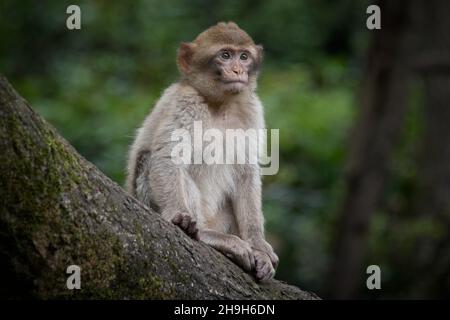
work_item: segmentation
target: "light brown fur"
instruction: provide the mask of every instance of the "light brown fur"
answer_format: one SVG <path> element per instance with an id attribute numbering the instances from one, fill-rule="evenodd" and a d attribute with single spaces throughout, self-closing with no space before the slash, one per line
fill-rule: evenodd
<path id="1" fill-rule="evenodd" d="M 180 81 L 167 88 L 138 132 L 129 154 L 127 188 L 131 194 L 160 212 L 165 219 L 176 224 L 191 236 L 209 244 L 229 257 L 247 271 L 254 273 L 258 280 L 263 280 L 273 277 L 278 260 L 270 245 L 264 240 L 263 219 L 261 204 L 261 179 L 258 165 L 250 164 L 207 164 L 175 165 L 171 159 L 171 152 L 176 142 L 171 140 L 171 133 L 177 129 L 186 129 L 193 135 L 193 121 L 202 121 L 203 130 L 214 128 L 223 132 L 227 129 L 257 129 L 264 128 L 263 108 L 255 92 L 258 67 L 261 62 L 262 47 L 256 46 L 251 38 L 234 23 L 220 23 L 201 33 L 192 43 L 184 43 L 180 46 L 177 61 L 182 77 Z M 221 48 L 233 48 L 250 52 L 251 61 L 236 60 L 231 64 L 226 61 L 219 71 L 227 70 L 241 66 L 242 71 L 234 71 L 235 73 L 248 71 L 248 83 L 228 86 L 220 82 L 228 76 L 222 72 L 221 79 L 212 71 L 211 60 Z"/>

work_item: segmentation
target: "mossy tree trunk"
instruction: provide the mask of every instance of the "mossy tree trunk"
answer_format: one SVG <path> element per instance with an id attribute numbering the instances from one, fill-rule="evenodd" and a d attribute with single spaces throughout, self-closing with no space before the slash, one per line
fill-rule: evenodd
<path id="1" fill-rule="evenodd" d="M 17 94 L 5 78 L 0 75 L 0 279 L 0 297 L 6 298 L 75 299 L 93 298 L 122 299 L 222 299 L 314 299 L 315 295 L 275 280 L 262 284 L 257 283 L 224 256 L 208 246 L 190 239 L 174 226 L 162 220 L 159 215 L 125 193 L 123 189 L 104 175 L 94 166 L 82 157 L 47 123 L 34 112 L 24 99 Z M 81 289 L 69 290 L 66 285 L 68 265 L 78 265 L 81 269 Z"/>

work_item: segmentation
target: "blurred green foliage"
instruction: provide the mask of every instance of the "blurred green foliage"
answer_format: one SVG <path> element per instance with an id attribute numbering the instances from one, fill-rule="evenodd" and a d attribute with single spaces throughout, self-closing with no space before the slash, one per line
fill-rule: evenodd
<path id="1" fill-rule="evenodd" d="M 264 178 L 264 207 L 269 237 L 280 256 L 279 278 L 321 294 L 327 290 L 326 278 L 332 249 L 332 239 L 343 183 L 342 179 L 349 132 L 355 118 L 358 86 L 363 68 L 363 58 L 368 38 L 365 29 L 365 1 L 347 0 L 208 1 L 204 0 L 126 1 L 87 0 L 83 1 L 25 1 L 3 0 L 0 4 L 0 72 L 4 73 L 23 96 L 83 155 L 119 184 L 123 184 L 127 151 L 136 129 L 144 119 L 164 88 L 179 77 L 174 60 L 179 42 L 192 40 L 199 32 L 219 21 L 235 21 L 265 47 L 265 63 L 260 79 L 258 91 L 265 106 L 267 127 L 280 129 L 280 170 L 277 175 Z M 418 119 L 411 118 L 408 131 L 394 164 L 400 175 L 387 193 L 388 203 L 404 203 L 402 190 L 411 185 L 414 173 L 408 157 L 414 151 Z M 416 228 L 403 226 L 404 232 L 389 233 L 390 222 L 385 210 L 376 216 L 371 241 L 371 257 L 380 261 L 389 261 L 389 241 L 406 246 L 400 252 L 407 250 L 407 238 L 418 228 L 426 228 L 419 223 Z M 79 4 L 82 12 L 82 30 L 70 31 L 65 28 L 66 9 L 69 4 Z M 404 237 L 397 241 L 391 237 Z"/>

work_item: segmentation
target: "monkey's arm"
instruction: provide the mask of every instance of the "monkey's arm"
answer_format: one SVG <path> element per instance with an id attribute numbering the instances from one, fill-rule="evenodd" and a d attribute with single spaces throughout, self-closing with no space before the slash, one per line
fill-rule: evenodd
<path id="1" fill-rule="evenodd" d="M 148 162 L 147 169 L 138 176 L 137 181 L 137 195 L 141 200 L 148 198 L 147 202 L 158 208 L 164 219 L 172 222 L 177 225 L 192 237 L 197 239 L 197 226 L 196 228 L 197 215 L 200 209 L 200 192 L 184 166 L 175 164 L 170 157 L 163 157 L 156 153 L 149 157 Z"/>
<path id="2" fill-rule="evenodd" d="M 195 238 L 197 216 L 200 211 L 200 193 L 196 184 L 188 172 L 188 164 L 179 161 L 177 153 L 173 154 L 184 140 L 184 130 L 187 130 L 191 137 L 193 136 L 193 125 L 196 120 L 202 120 L 201 106 L 198 98 L 192 88 L 175 84 L 167 89 L 141 127 L 132 149 L 132 155 L 129 160 L 134 162 L 131 166 L 137 168 L 134 181 L 136 181 L 136 195 L 138 199 L 149 205 L 162 214 L 163 218 L 178 225 L 191 236 Z M 141 150 L 148 150 L 144 165 L 137 159 L 143 159 L 140 155 Z M 182 130 L 181 135 L 177 134 L 178 130 Z M 132 181 L 133 174 L 129 177 Z M 180 143 L 179 137 L 183 138 Z"/>

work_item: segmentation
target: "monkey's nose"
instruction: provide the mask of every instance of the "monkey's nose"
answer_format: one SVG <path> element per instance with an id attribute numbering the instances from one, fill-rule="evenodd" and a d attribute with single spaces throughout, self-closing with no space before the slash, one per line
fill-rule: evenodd
<path id="1" fill-rule="evenodd" d="M 238 65 L 234 65 L 233 67 L 232 65 L 231 71 L 236 75 L 241 75 L 243 72 L 243 68 L 242 68 Z"/>

